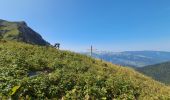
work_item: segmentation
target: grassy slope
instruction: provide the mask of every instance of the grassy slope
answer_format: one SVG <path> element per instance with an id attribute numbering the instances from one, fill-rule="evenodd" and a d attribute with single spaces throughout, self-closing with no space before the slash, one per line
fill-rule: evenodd
<path id="1" fill-rule="evenodd" d="M 142 73 L 147 75 L 153 77 L 154 79 L 167 84 L 170 84 L 170 62 L 166 62 L 164 63 L 153 65 L 147 66 L 142 68 L 136 69 L 140 72 L 142 72 Z"/>
<path id="2" fill-rule="evenodd" d="M 3 20 L 2 23 L 1 21 L 2 26 L 0 26 L 0 30 L 2 31 L 6 31 L 5 34 L 2 34 L 3 39 L 8 40 L 17 40 L 19 33 L 18 27 L 17 23 L 12 22 L 8 22 Z"/>
<path id="3" fill-rule="evenodd" d="M 28 99 L 32 98 L 41 99 L 50 99 L 54 98 L 59 99 L 87 99 L 109 99 L 113 98 L 118 99 L 137 99 L 141 100 L 164 99 L 170 99 L 170 88 L 143 75 L 138 73 L 132 69 L 128 68 L 122 67 L 98 60 L 93 59 L 89 57 L 74 53 L 66 51 L 60 51 L 50 47 L 43 47 L 14 42 L 2 42 L 1 40 L 0 45 L 0 92 L 0 98 L 6 99 L 10 97 L 17 99 Z M 30 76 L 30 72 L 34 74 L 34 76 Z"/>

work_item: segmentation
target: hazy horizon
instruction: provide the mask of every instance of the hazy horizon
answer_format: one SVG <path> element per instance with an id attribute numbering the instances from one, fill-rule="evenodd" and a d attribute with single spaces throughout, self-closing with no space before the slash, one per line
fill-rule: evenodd
<path id="1" fill-rule="evenodd" d="M 170 51 L 170 27 L 169 29 L 170 23 L 170 0 L 159 1 L 161 0 L 121 0 L 117 1 L 111 0 L 57 0 L 13 0 L 0 0 L 0 19 L 12 21 L 26 21 L 29 26 L 43 36 L 43 38 L 53 44 L 57 42 L 61 43 L 62 50 L 63 49 L 74 51 L 87 51 L 92 44 L 99 51 L 111 51 L 115 52 L 128 51 L 141 51 L 145 50 L 160 51 Z"/>

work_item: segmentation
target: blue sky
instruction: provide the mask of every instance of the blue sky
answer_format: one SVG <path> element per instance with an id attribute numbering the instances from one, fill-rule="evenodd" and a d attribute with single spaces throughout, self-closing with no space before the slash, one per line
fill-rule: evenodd
<path id="1" fill-rule="evenodd" d="M 52 45 L 56 42 L 60 42 L 63 49 L 78 51 L 84 51 L 92 45 L 99 50 L 115 51 L 144 50 L 157 50 L 170 51 L 170 0 L 0 0 L 0 19 L 3 19 L 13 21 L 19 21 L 23 20 L 27 22 L 29 26 L 42 35 L 45 40 L 49 41 Z"/>

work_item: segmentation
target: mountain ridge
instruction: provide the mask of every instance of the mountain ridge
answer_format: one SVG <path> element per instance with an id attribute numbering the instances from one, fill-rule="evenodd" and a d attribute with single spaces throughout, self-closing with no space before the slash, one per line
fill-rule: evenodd
<path id="1" fill-rule="evenodd" d="M 170 84 L 170 60 L 169 62 L 165 62 L 158 64 L 146 66 L 142 68 L 137 68 L 136 70 L 142 73 L 143 74 L 144 74 L 151 77 L 156 80 L 166 84 Z"/>
<path id="2" fill-rule="evenodd" d="M 43 39 L 41 35 L 30 28 L 25 21 L 14 22 L 3 20 L 1 18 L 0 23 L 0 39 L 14 41 L 24 42 L 26 43 L 38 45 L 50 45 L 50 43 L 49 43 Z"/>

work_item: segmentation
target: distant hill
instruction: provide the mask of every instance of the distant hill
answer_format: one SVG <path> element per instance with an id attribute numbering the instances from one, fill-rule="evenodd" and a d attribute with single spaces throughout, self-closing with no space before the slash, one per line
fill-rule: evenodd
<path id="1" fill-rule="evenodd" d="M 168 61 L 170 61 L 170 52 L 156 51 L 128 51 L 124 52 L 97 52 L 93 54 L 93 57 L 105 60 L 106 61 L 116 64 L 123 65 L 123 66 L 138 67 L 144 67 L 144 66 L 156 64 Z M 87 55 L 90 53 L 83 53 Z"/>
<path id="2" fill-rule="evenodd" d="M 56 49 L 49 46 L 45 46 L 33 45 L 17 42 L 12 41 L 0 41 L 0 100 L 62 100 L 110 100 L 114 99 L 117 100 L 166 100 L 170 99 L 170 87 L 167 86 L 141 74 L 132 69 L 123 67 L 109 63 L 99 60 L 93 59 L 93 58 L 78 54 L 67 51 L 61 51 Z"/>
<path id="3" fill-rule="evenodd" d="M 170 62 L 166 62 L 164 63 L 153 65 L 148 66 L 141 68 L 139 68 L 136 70 L 144 74 L 153 78 L 154 79 L 167 84 L 170 84 Z"/>
<path id="4" fill-rule="evenodd" d="M 3 20 L 0 19 L 0 39 L 14 41 L 18 41 L 32 44 L 41 45 L 49 45 L 49 43 L 44 40 L 41 36 L 42 35 L 40 35 L 29 27 L 27 25 L 24 21 L 18 22 L 11 22 Z"/>

